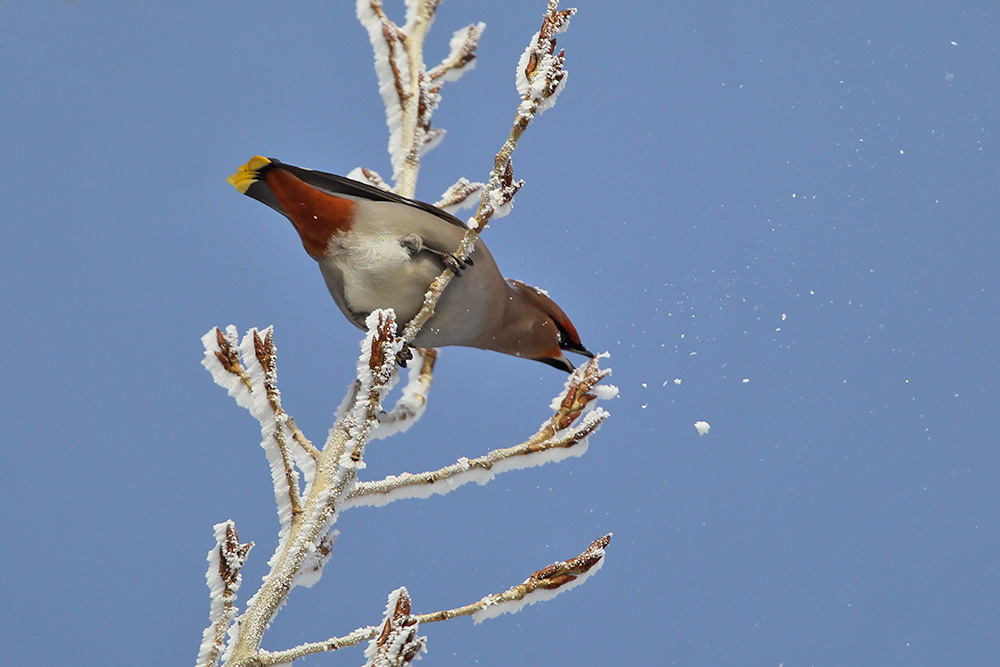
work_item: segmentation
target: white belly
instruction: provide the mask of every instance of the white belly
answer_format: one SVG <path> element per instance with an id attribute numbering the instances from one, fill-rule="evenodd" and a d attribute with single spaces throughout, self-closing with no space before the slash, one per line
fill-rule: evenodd
<path id="1" fill-rule="evenodd" d="M 400 322 L 404 322 L 411 318 L 419 309 L 428 285 L 439 272 L 433 262 L 412 258 L 408 249 L 401 245 L 397 236 L 381 234 L 371 235 L 351 234 L 341 240 L 340 246 L 330 257 L 341 270 L 343 277 L 343 292 L 348 306 L 356 313 L 366 313 L 378 308 L 393 307 Z"/>

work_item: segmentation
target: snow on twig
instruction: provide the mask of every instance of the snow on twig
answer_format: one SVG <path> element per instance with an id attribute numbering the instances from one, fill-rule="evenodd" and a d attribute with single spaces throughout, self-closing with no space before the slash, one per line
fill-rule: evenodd
<path id="1" fill-rule="evenodd" d="M 366 662 L 364 667 L 404 667 L 420 657 L 420 653 L 426 650 L 426 638 L 418 634 L 419 624 L 410 614 L 411 602 L 407 590 L 403 586 L 389 594 L 384 620 L 379 633 L 371 639 L 369 646 L 365 651 Z"/>
<path id="2" fill-rule="evenodd" d="M 612 536 L 610 533 L 593 542 L 582 554 L 567 561 L 561 561 L 535 572 L 523 583 L 500 594 L 484 598 L 482 607 L 473 612 L 473 621 L 478 623 L 505 613 L 518 613 L 524 606 L 548 600 L 581 584 L 603 565 L 606 548 Z"/>
<path id="3" fill-rule="evenodd" d="M 346 177 L 357 181 L 365 183 L 386 191 L 391 191 L 392 189 L 390 185 L 384 181 L 380 174 L 376 171 L 371 169 L 360 167 L 356 167 L 347 174 Z"/>
<path id="4" fill-rule="evenodd" d="M 235 602 L 242 578 L 241 569 L 251 548 L 253 543 L 240 544 L 234 523 L 230 520 L 213 526 L 217 546 L 209 551 L 207 558 L 209 565 L 206 576 L 211 598 L 210 623 L 203 633 L 203 640 L 196 663 L 197 667 L 214 667 L 218 662 L 225 647 L 225 637 L 233 622 L 237 611 Z"/>
<path id="5" fill-rule="evenodd" d="M 576 9 L 558 10 L 558 0 L 550 0 L 540 31 L 534 35 L 520 58 L 516 72 L 516 83 L 518 92 L 522 97 L 522 102 L 518 109 L 518 118 L 525 126 L 536 116 L 553 106 L 560 92 L 564 89 L 568 73 L 564 68 L 565 52 L 555 53 L 556 35 L 566 31 L 570 20 Z"/>
<path id="6" fill-rule="evenodd" d="M 402 394 L 392 409 L 379 414 L 377 427 L 372 434 L 372 439 L 383 439 L 407 430 L 419 420 L 425 410 L 433 378 L 433 371 L 437 357 L 437 349 L 411 348 L 413 355 L 410 365 L 408 384 L 403 388 Z"/>
<path id="7" fill-rule="evenodd" d="M 485 184 L 480 182 L 471 182 L 462 176 L 456 183 L 449 187 L 441 197 L 434 205 L 452 214 L 456 214 L 458 210 L 475 205 L 475 197 L 480 196 Z"/>
<path id="8" fill-rule="evenodd" d="M 441 99 L 441 86 L 448 81 L 455 81 L 474 66 L 476 47 L 486 24 L 479 23 L 457 30 L 451 38 L 449 55 L 438 65 L 427 71 L 423 61 L 423 45 L 426 34 L 434 18 L 438 2 L 434 0 L 408 0 L 405 24 L 401 27 L 388 18 L 380 0 L 357 0 L 357 17 L 368 33 L 374 54 L 380 93 L 383 99 L 390 136 L 388 148 L 397 192 L 409 197 L 414 196 L 420 156 L 433 148 L 444 137 L 444 131 L 432 127 L 431 118 Z"/>
<path id="9" fill-rule="evenodd" d="M 459 607 L 429 613 L 412 615 L 407 609 L 404 617 L 415 624 L 438 622 L 471 615 L 475 623 L 506 613 L 515 613 L 525 606 L 537 602 L 550 599 L 582 583 L 602 567 L 606 549 L 613 535 L 607 534 L 593 541 L 586 550 L 579 555 L 566 561 L 560 561 L 535 572 L 523 582 L 497 594 L 489 595 L 476 602 Z M 359 628 L 344 636 L 331 638 L 321 642 L 308 643 L 286 650 L 274 652 L 261 651 L 258 664 L 262 667 L 285 664 L 306 656 L 352 646 L 374 638 L 385 632 L 386 625 L 384 621 L 382 625 Z M 391 608 L 394 615 L 397 607 L 391 596 L 386 615 Z M 398 618 L 404 618 L 402 611 Z"/>
<path id="10" fill-rule="evenodd" d="M 536 466 L 585 453 L 589 435 L 595 431 L 609 415 L 604 409 L 595 406 L 596 398 L 611 398 L 618 392 L 614 386 L 597 384 L 612 371 L 600 368 L 599 357 L 588 361 L 570 375 L 563 390 L 553 401 L 554 413 L 531 438 L 516 446 L 494 450 L 478 458 L 462 458 L 455 463 L 440 469 L 417 474 L 405 473 L 390 476 L 376 482 L 359 482 L 342 508 L 357 506 L 381 506 L 393 501 L 406 498 L 425 498 L 434 495 L 442 495 L 470 482 L 485 484 L 502 472 Z"/>
<path id="11" fill-rule="evenodd" d="M 236 327 L 229 325 L 224 332 L 216 327 L 201 338 L 206 351 L 202 364 L 212 373 L 217 384 L 226 388 L 239 404 L 250 412 L 260 422 L 262 438 L 261 445 L 265 451 L 271 468 L 279 517 L 283 532 L 287 533 L 292 517 L 301 510 L 300 503 L 299 470 L 303 472 L 308 486 L 314 474 L 317 450 L 298 428 L 294 421 L 282 408 L 280 394 L 277 386 L 276 349 L 271 328 L 249 330 L 237 346 Z"/>
<path id="12" fill-rule="evenodd" d="M 558 0 L 550 0 L 539 33 L 534 36 L 525 52 L 534 55 L 519 69 L 518 86 L 520 91 L 521 74 L 531 84 L 522 95 L 522 101 L 517 110 L 511 132 L 494 159 L 494 165 L 486 184 L 482 191 L 476 213 L 467 223 L 468 229 L 455 255 L 458 260 L 467 259 L 473 251 L 476 240 L 491 218 L 506 215 L 513 207 L 513 198 L 524 182 L 514 179 L 511 157 L 521 137 L 536 114 L 552 106 L 556 97 L 565 85 L 564 53 L 554 54 L 555 36 L 567 29 L 569 20 L 575 10 L 558 11 Z M 423 326 L 433 315 L 437 301 L 454 276 L 454 271 L 448 268 L 432 282 L 427 291 L 420 311 L 408 322 L 402 336 L 407 341 L 413 341 Z"/>

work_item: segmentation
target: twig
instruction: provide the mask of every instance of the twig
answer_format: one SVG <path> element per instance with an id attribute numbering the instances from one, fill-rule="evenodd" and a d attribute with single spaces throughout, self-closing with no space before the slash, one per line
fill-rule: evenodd
<path id="1" fill-rule="evenodd" d="M 379 425 L 371 436 L 376 439 L 383 439 L 409 429 L 422 415 L 425 410 L 433 378 L 433 372 L 439 351 L 434 348 L 411 348 L 414 354 L 413 366 L 410 371 L 409 380 L 395 406 L 390 410 L 380 414 L 378 419 Z"/>
<path id="2" fill-rule="evenodd" d="M 609 374 L 611 370 L 599 368 L 599 360 L 595 358 L 582 365 L 570 378 L 563 393 L 553 401 L 556 407 L 554 415 L 529 439 L 512 447 L 496 449 L 478 458 L 462 458 L 453 464 L 433 471 L 395 475 L 374 482 L 360 482 L 353 490 L 342 508 L 364 505 L 382 505 L 397 499 L 447 493 L 460 486 L 474 481 L 483 484 L 498 473 L 545 463 L 562 457 L 552 456 L 554 450 L 567 450 L 582 442 L 600 426 L 609 414 L 598 407 L 574 428 L 568 428 L 598 396 L 594 392 L 598 382 Z M 598 389 L 607 397 L 614 395 L 615 389 L 608 384 Z"/>
<path id="3" fill-rule="evenodd" d="M 514 195 L 524 182 L 513 180 L 511 157 L 521 137 L 535 116 L 549 107 L 565 84 L 564 56 L 561 51 L 556 57 L 552 55 L 556 43 L 555 35 L 565 30 L 574 10 L 558 11 L 558 0 L 550 0 L 539 34 L 535 35 L 525 52 L 528 56 L 524 76 L 527 81 L 547 81 L 547 85 L 532 85 L 522 91 L 522 98 L 510 134 L 494 158 L 494 165 L 482 194 L 478 208 L 455 255 L 457 259 L 464 260 L 472 253 L 476 239 L 492 217 L 500 217 L 508 212 Z M 429 286 L 420 310 L 408 323 L 403 333 L 403 339 L 411 343 L 429 319 L 433 316 L 437 302 L 454 275 L 454 271 L 448 267 Z"/>
<path id="4" fill-rule="evenodd" d="M 303 562 L 329 532 L 339 502 L 353 487 L 368 433 L 376 421 L 381 400 L 390 389 L 395 378 L 395 355 L 400 346 L 397 338 L 394 317 L 391 311 L 376 310 L 367 318 L 368 333 L 362 345 L 362 353 L 358 365 L 358 375 L 361 385 L 351 411 L 339 420 L 316 462 L 315 476 L 302 506 L 301 519 L 292 523 L 270 563 L 271 567 L 261 587 L 248 603 L 246 612 L 240 617 L 239 631 L 226 664 L 235 667 L 257 665 L 263 633 L 295 584 Z"/>
<path id="5" fill-rule="evenodd" d="M 532 598 L 547 599 L 580 583 L 600 567 L 612 535 L 608 534 L 593 541 L 583 553 L 566 561 L 561 561 L 535 572 L 523 582 L 500 593 L 487 596 L 476 602 L 468 605 L 409 617 L 414 623 L 432 623 L 464 616 L 474 616 L 478 614 L 486 618 L 533 602 Z M 384 625 L 359 628 L 345 636 L 331 638 L 321 642 L 309 643 L 285 650 L 272 652 L 261 651 L 259 666 L 264 667 L 286 663 L 306 656 L 352 646 L 373 638 L 384 629 Z M 544 592 L 550 595 L 539 595 Z"/>
<path id="6" fill-rule="evenodd" d="M 235 601 L 241 582 L 241 569 L 254 543 L 241 544 L 234 524 L 231 520 L 213 526 L 217 545 L 208 555 L 209 566 L 206 578 L 209 586 L 212 601 L 210 616 L 210 624 L 203 633 L 203 642 L 196 663 L 197 667 L 213 667 L 217 664 L 225 645 L 226 634 L 237 612 Z"/>

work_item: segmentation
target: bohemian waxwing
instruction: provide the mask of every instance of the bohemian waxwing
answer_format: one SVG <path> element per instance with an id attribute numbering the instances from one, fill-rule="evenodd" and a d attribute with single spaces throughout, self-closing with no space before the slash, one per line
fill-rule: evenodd
<path id="1" fill-rule="evenodd" d="M 339 308 L 350 321 L 363 330 L 366 317 L 374 308 L 393 308 L 402 327 L 420 310 L 427 287 L 448 266 L 460 272 L 443 293 L 434 314 L 412 343 L 420 347 L 467 346 L 533 359 L 570 372 L 574 367 L 563 354 L 564 350 L 592 357 L 565 313 L 543 292 L 520 281 L 504 279 L 485 244 L 477 239 L 472 257 L 466 262 L 458 262 L 454 255 L 467 228 L 458 218 L 436 207 L 336 175 L 292 166 L 257 155 L 227 179 L 239 191 L 267 205 L 288 218 L 299 234 L 306 251 L 318 263 L 328 289 Z"/>

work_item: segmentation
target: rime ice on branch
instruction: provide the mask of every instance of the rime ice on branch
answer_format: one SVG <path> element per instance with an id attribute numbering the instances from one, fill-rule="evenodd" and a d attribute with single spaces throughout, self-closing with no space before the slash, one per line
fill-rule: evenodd
<path id="1" fill-rule="evenodd" d="M 397 192 L 409 197 L 414 196 L 420 156 L 435 146 L 444 137 L 444 130 L 432 128 L 431 118 L 441 99 L 441 87 L 445 82 L 456 81 L 475 66 L 475 51 L 486 24 L 478 23 L 456 31 L 451 39 L 449 55 L 438 65 L 427 71 L 423 61 L 423 43 L 434 17 L 437 1 L 407 0 L 406 23 L 401 27 L 391 21 L 384 12 L 381 0 L 357 0 L 357 17 L 367 31 L 375 56 L 375 67 L 384 104 L 390 136 L 389 149 Z"/>
<path id="2" fill-rule="evenodd" d="M 437 350 L 415 350 L 409 380 L 394 407 L 383 411 L 382 402 L 397 380 L 397 360 L 404 341 L 412 341 L 434 310 L 434 306 L 454 274 L 448 268 L 430 285 L 422 308 L 399 337 L 392 310 L 370 313 L 354 380 L 322 447 L 314 446 L 283 408 L 277 384 L 277 353 L 272 329 L 251 329 L 240 339 L 234 326 L 212 330 L 203 337 L 205 366 L 219 384 L 260 423 L 262 445 L 270 467 L 279 522 L 278 544 L 261 585 L 238 616 L 236 602 L 241 569 L 252 544 L 241 544 L 231 521 L 215 525 L 216 546 L 209 554 L 210 619 L 197 660 L 198 667 L 276 665 L 372 640 L 365 654 L 368 666 L 407 665 L 425 649 L 425 639 L 417 634 L 419 624 L 472 615 L 476 622 L 543 600 L 578 585 L 601 567 L 610 534 L 596 540 L 581 555 L 537 571 L 524 582 L 471 604 L 424 614 L 411 614 L 411 600 L 403 587 L 391 593 L 382 624 L 357 629 L 345 635 L 274 652 L 261 649 L 262 636 L 294 587 L 316 584 L 329 559 L 337 533 L 332 527 L 342 512 L 360 505 L 382 505 L 395 500 L 444 494 L 469 482 L 485 483 L 500 473 L 584 454 L 588 438 L 609 415 L 597 402 L 615 396 L 617 389 L 602 382 L 611 371 L 598 366 L 603 354 L 577 368 L 551 403 L 552 415 L 525 442 L 421 473 L 403 473 L 372 481 L 358 480 L 368 442 L 405 431 L 425 412 Z M 444 134 L 431 126 L 430 118 L 440 99 L 441 86 L 471 69 L 483 24 L 471 25 L 454 33 L 449 56 L 429 71 L 423 63 L 422 48 L 439 0 L 406 0 L 406 22 L 401 28 L 386 17 L 380 0 L 358 0 L 357 13 L 371 40 L 390 133 L 389 147 L 398 194 L 413 197 L 422 153 L 432 147 Z M 486 185 L 460 178 L 436 205 L 454 211 L 478 197 L 480 202 L 457 255 L 467 259 L 475 239 L 491 218 L 507 213 L 522 182 L 514 180 L 510 157 L 524 131 L 538 114 L 551 107 L 566 82 L 563 51 L 555 52 L 555 36 L 564 31 L 574 10 L 559 11 L 555 0 L 550 0 L 542 25 L 520 60 L 515 84 L 521 98 L 510 134 L 496 157 Z M 350 176 L 386 190 L 390 188 L 375 171 L 358 168 Z"/>

